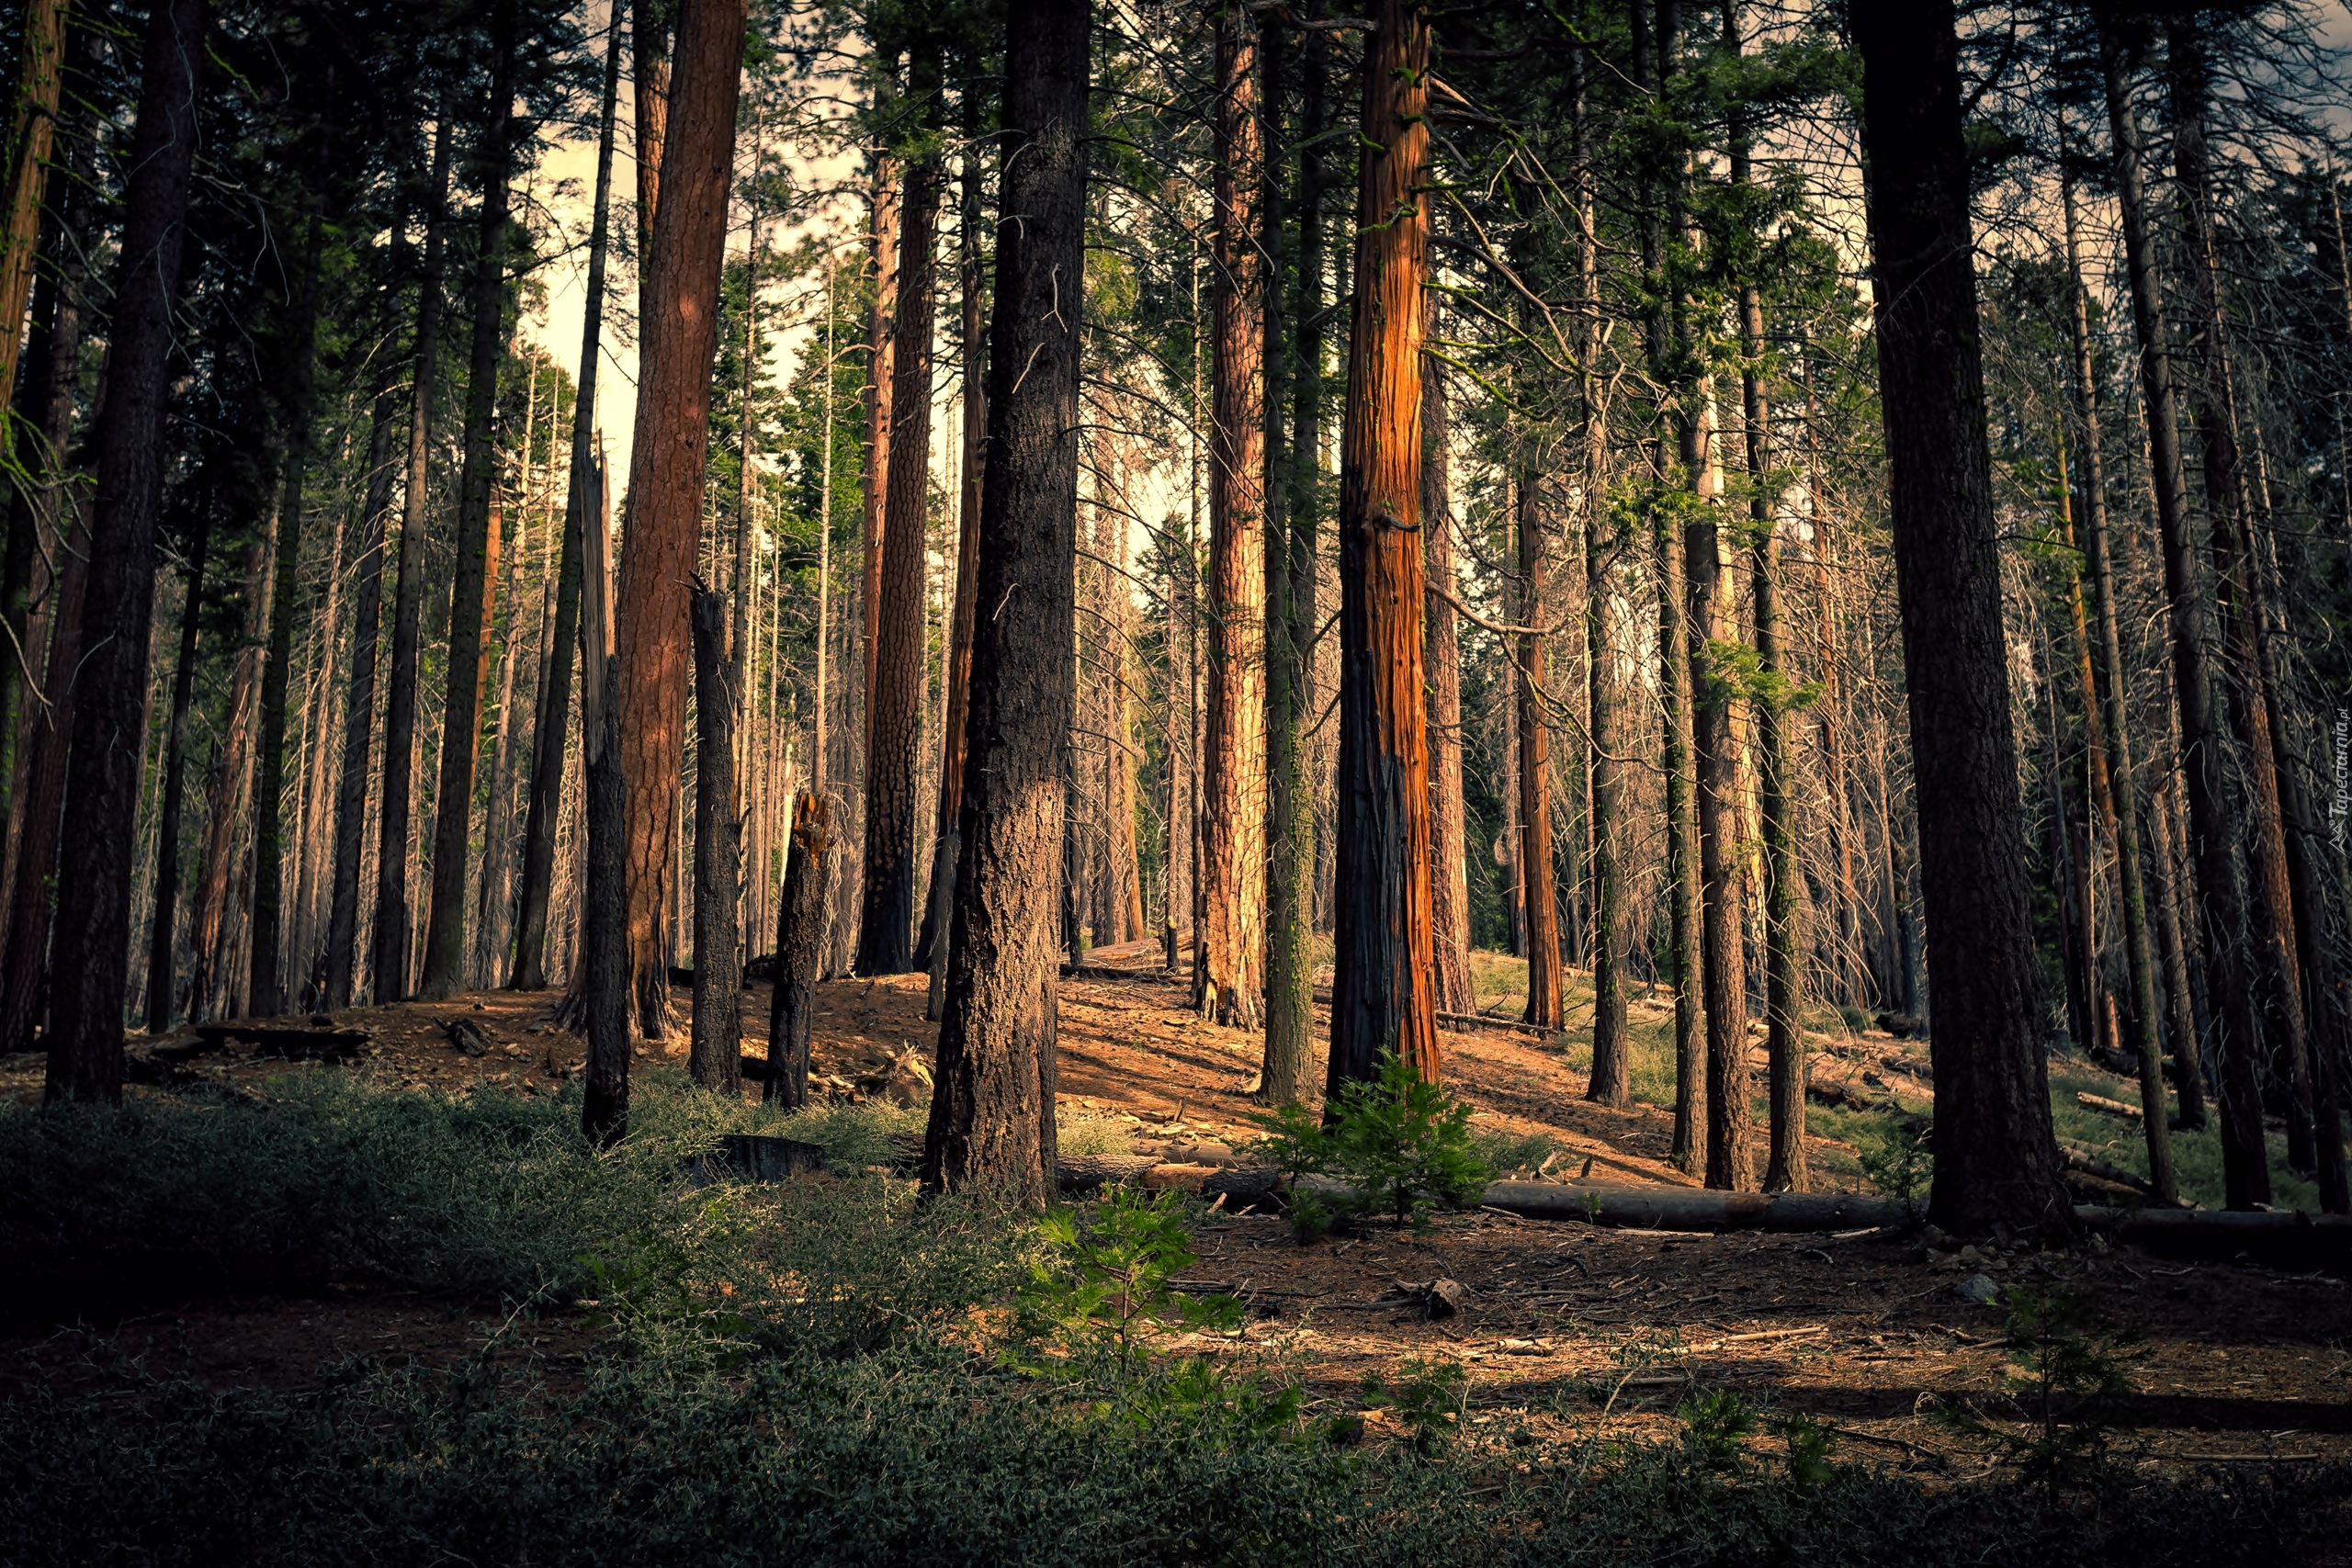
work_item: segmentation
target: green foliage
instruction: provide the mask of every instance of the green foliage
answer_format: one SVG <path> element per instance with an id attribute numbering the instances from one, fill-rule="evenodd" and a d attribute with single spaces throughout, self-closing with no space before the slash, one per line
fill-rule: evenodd
<path id="1" fill-rule="evenodd" d="M 1375 1373 L 1367 1374 L 1361 1388 L 1366 1404 L 1391 1409 L 1407 1427 L 1418 1450 L 1425 1454 L 1436 1453 L 1447 1438 L 1457 1434 L 1467 1400 L 1467 1377 L 1458 1362 L 1408 1358 L 1400 1364 L 1400 1380 L 1392 1383 Z"/>
<path id="2" fill-rule="evenodd" d="M 1122 1375 L 1135 1370 L 1148 1340 L 1170 1329 L 1231 1329 L 1242 1320 L 1241 1303 L 1228 1294 L 1197 1297 L 1170 1288 L 1170 1280 L 1197 1260 L 1179 1191 L 1152 1194 L 1115 1185 L 1086 1220 L 1071 1207 L 1049 1211 L 1035 1225 L 1045 1252 L 1015 1295 L 1020 1337 L 1032 1346 L 1049 1340 L 1082 1364 L 1107 1360 Z M 1043 1370 L 1033 1359 L 1023 1359 L 1024 1371 Z"/>
<path id="3" fill-rule="evenodd" d="M 1678 1416 L 1685 1425 L 1685 1443 L 1709 1466 L 1719 1469 L 1735 1468 L 1740 1456 L 1742 1443 L 1756 1428 L 1755 1416 L 1736 1393 L 1726 1390 L 1696 1392 L 1678 1407 Z"/>
<path id="4" fill-rule="evenodd" d="M 1836 1471 L 1829 1457 L 1835 1442 L 1835 1430 L 1804 1411 L 1791 1413 L 1775 1424 L 1774 1429 L 1787 1446 L 1786 1472 L 1791 1484 L 1802 1491 L 1814 1491 L 1829 1482 Z"/>
<path id="5" fill-rule="evenodd" d="M 1424 1226 L 1433 1206 L 1458 1208 L 1474 1201 L 1491 1178 L 1491 1169 L 1472 1145 L 1468 1106 L 1421 1077 L 1394 1052 L 1384 1054 L 1375 1081 L 1350 1083 L 1322 1121 L 1295 1104 L 1257 1117 L 1267 1134 L 1255 1147 L 1287 1175 L 1313 1174 L 1335 1177 L 1351 1189 L 1346 1200 L 1331 1207 L 1340 1218 L 1355 1213 L 1388 1213 L 1398 1225 Z M 1328 1228 L 1329 1222 L 1317 1212 L 1306 1221 Z"/>
<path id="6" fill-rule="evenodd" d="M 2054 1502 L 2060 1486 L 2095 1482 L 2106 1466 L 2109 1438 L 2105 1402 L 2133 1392 L 2128 1366 L 2145 1353 L 2132 1347 L 2136 1336 L 2109 1330 L 2096 1310 L 2077 1293 L 2062 1286 L 2040 1292 L 2012 1285 L 1998 1298 L 2007 1314 L 2006 1340 L 2014 1370 L 2007 1380 L 2009 1392 L 2027 1414 L 2028 1425 L 2022 1434 L 1992 1425 L 1967 1408 L 1947 1402 L 1939 1407 L 1939 1417 L 1954 1429 L 1989 1439 L 2007 1450 L 2029 1477 L 2044 1481 Z"/>
<path id="7" fill-rule="evenodd" d="M 1863 1175 L 1874 1190 L 1909 1204 L 1916 1204 L 1933 1175 L 1929 1131 L 1906 1119 L 1882 1117 L 1883 1130 L 1875 1145 L 1860 1147 L 1858 1157 Z"/>

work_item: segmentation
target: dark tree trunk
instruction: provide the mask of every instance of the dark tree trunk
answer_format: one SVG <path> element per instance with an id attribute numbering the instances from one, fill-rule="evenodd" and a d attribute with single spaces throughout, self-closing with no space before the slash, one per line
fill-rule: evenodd
<path id="1" fill-rule="evenodd" d="M 676 897 L 678 808 L 683 756 L 689 577 L 694 565 L 706 486 L 711 383 L 744 29 L 744 0 L 685 0 L 680 10 L 650 276 L 645 288 L 638 409 L 618 592 L 622 772 L 627 783 L 628 962 L 639 1027 L 649 1038 L 663 1038 L 671 1028 L 665 940 Z"/>
<path id="2" fill-rule="evenodd" d="M 2155 931 L 2164 965 L 2167 1033 L 2179 1108 L 2179 1125 L 2185 1130 L 2201 1130 L 2206 1123 L 2204 1076 L 2196 991 L 2191 982 L 2188 931 L 2182 918 L 2183 894 L 2176 870 L 2181 858 L 2175 847 L 2173 782 L 2167 779 L 2153 792 L 2154 842 L 2151 856 L 2155 873 Z"/>
<path id="3" fill-rule="evenodd" d="M 825 894 L 832 849 L 830 805 L 820 794 L 798 795 L 792 827 L 792 846 L 781 899 L 775 942 L 775 968 L 763 1101 L 790 1110 L 808 1105 L 808 1048 L 816 987 L 825 933 Z"/>
<path id="4" fill-rule="evenodd" d="M 353 659 L 339 777 L 327 946 L 324 1005 L 330 1012 L 348 1008 L 353 1001 L 361 863 L 363 854 L 369 757 L 373 747 L 384 556 L 393 475 L 391 436 L 400 409 L 395 389 L 388 385 L 377 396 L 372 414 L 355 618 Z"/>
<path id="5" fill-rule="evenodd" d="M 411 917 L 408 885 L 414 825 L 413 789 L 419 764 L 416 726 L 430 483 L 429 450 L 438 376 L 453 107 L 445 98 L 436 129 L 419 298 L 386 718 L 377 894 L 373 934 L 373 1000 L 379 1005 L 407 998 L 411 963 Z"/>
<path id="6" fill-rule="evenodd" d="M 187 767 L 206 558 L 210 531 L 210 504 L 209 496 L 200 505 L 187 567 L 187 587 L 168 722 L 164 793 L 156 832 L 156 858 L 147 986 L 147 1032 L 161 1035 L 171 1028 L 176 994 L 175 925 L 179 882 L 179 851 L 187 779 Z"/>
<path id="7" fill-rule="evenodd" d="M 261 683 L 260 737 L 254 784 L 254 888 L 247 1015 L 266 1018 L 285 1011 L 285 991 L 280 966 L 283 904 L 283 806 L 287 784 L 288 702 L 296 615 L 300 607 L 300 570 L 305 528 L 305 483 L 311 448 L 322 218 L 312 207 L 300 297 L 296 301 L 284 404 L 287 435 L 269 639 Z"/>
<path id="8" fill-rule="evenodd" d="M 1398 0 L 1382 0 L 1364 61 L 1353 314 L 1340 489 L 1340 671 L 1334 991 L 1326 1104 L 1335 1102 L 1345 1084 L 1376 1077 L 1383 1055 L 1392 1051 L 1426 1081 L 1442 1075 L 1434 1014 L 1428 769 L 1420 617 L 1425 591 L 1419 518 L 1421 444 L 1418 399 L 1429 234 L 1427 96 L 1430 37 L 1426 15 Z"/>
<path id="9" fill-rule="evenodd" d="M 934 245 L 941 182 L 938 164 L 919 160 L 907 165 L 901 206 L 891 403 L 894 412 L 878 604 L 868 605 L 876 637 L 874 682 L 868 692 L 869 733 L 860 931 L 854 965 L 861 975 L 899 974 L 912 968 L 917 795 L 926 636 L 925 584 L 928 541 L 930 421 L 936 284 Z M 935 68 L 918 72 L 919 85 L 936 76 Z"/>
<path id="10" fill-rule="evenodd" d="M 1213 184 L 1212 405 L 1207 481 L 1211 518 L 1206 615 L 1208 637 L 1206 726 L 1203 752 L 1201 853 L 1196 896 L 1195 1004 L 1204 1014 L 1230 1026 L 1256 1030 L 1263 1021 L 1266 897 L 1263 312 L 1266 278 L 1259 211 L 1265 178 L 1256 19 L 1239 4 L 1225 4 L 1216 10 L 1215 172 Z"/>
<path id="11" fill-rule="evenodd" d="M 1074 704 L 1074 583 L 1081 312 L 1069 291 L 1084 263 L 1089 6 L 1086 0 L 1010 0 L 999 213 L 1020 218 L 999 224 L 977 596 L 1001 612 L 976 617 L 960 854 L 947 982 L 922 1173 L 927 1192 L 989 1184 L 1009 1200 L 1039 1208 L 1055 1196 L 1058 908 L 1064 809 L 1060 782 Z"/>
<path id="12" fill-rule="evenodd" d="M 7 908 L 6 939 L 0 950 L 0 1050 L 32 1050 L 35 1032 L 46 1010 L 52 959 L 51 940 L 53 877 L 59 864 L 76 705 L 89 689 L 82 677 L 92 564 L 89 555 L 92 536 L 85 508 L 78 506 L 56 583 L 50 649 L 45 663 L 49 699 L 31 726 L 32 750 L 22 803 L 22 824 Z M 117 998 L 117 1027 L 119 1039 L 120 998 Z"/>
<path id="13" fill-rule="evenodd" d="M 1517 636 L 1513 688 L 1518 715 L 1518 794 L 1522 834 L 1519 847 L 1526 924 L 1527 987 L 1523 1018 L 1540 1030 L 1555 1031 L 1563 1026 L 1561 941 L 1550 804 L 1549 730 L 1544 716 L 1546 650 L 1539 629 L 1547 612 L 1539 473 L 1532 463 L 1513 479 L 1516 543 L 1519 571 L 1518 618 L 1529 629 Z"/>
<path id="14" fill-rule="evenodd" d="M 735 704 L 727 644 L 729 596 L 697 584 L 693 610 L 698 750 L 695 832 L 695 959 L 688 1069 L 696 1083 L 723 1096 L 741 1097 L 741 988 L 738 916 L 741 901 L 741 823 L 737 815 L 734 757 Z"/>
<path id="15" fill-rule="evenodd" d="M 156 518 L 160 508 L 168 368 L 196 130 L 198 73 L 206 56 L 204 0 L 164 0 L 150 10 L 137 125 L 133 135 L 110 334 L 107 397 L 98 434 L 85 656 L 79 660 L 55 929 L 60 982 L 51 999 L 46 1098 L 120 1102 L 131 883 L 152 616 Z"/>
<path id="16" fill-rule="evenodd" d="M 448 623 L 448 669 L 436 796 L 426 944 L 419 995 L 435 1000 L 453 996 L 466 983 L 466 888 L 482 704 L 494 612 L 500 527 L 494 421 L 499 375 L 507 353 L 507 231 L 514 124 L 511 109 L 514 64 L 513 41 L 500 38 L 475 177 L 482 201 L 471 291 L 471 333 L 455 567 Z"/>
<path id="17" fill-rule="evenodd" d="M 630 1020 L 634 997 L 625 916 L 626 787 L 621 766 L 620 679 L 616 656 L 587 660 L 603 664 L 602 694 L 586 727 L 584 824 L 587 845 L 585 887 L 582 908 L 582 1008 L 586 1043 L 583 1129 L 592 1142 L 607 1148 L 626 1135 L 628 1123 Z"/>
<path id="18" fill-rule="evenodd" d="M 1982 1235 L 1998 1223 L 2026 1232 L 2070 1229 L 2072 1204 L 2058 1176 L 2039 1014 L 1991 485 L 1955 35 L 1949 0 L 1867 0 L 1851 13 L 1865 73 L 1864 140 L 1872 174 L 1869 202 L 1883 418 L 1891 468 L 1893 531 L 1907 675 L 1922 889 L 1936 948 L 1929 957 L 1934 1012 L 1932 1048 L 1938 1099 L 1931 1214 L 1951 1232 Z"/>
<path id="19" fill-rule="evenodd" d="M 620 44 L 616 29 L 607 39 L 580 369 L 576 386 L 564 524 L 552 633 L 543 659 L 535 730 L 535 757 L 527 811 L 517 922 L 517 950 L 512 988 L 531 991 L 545 987 L 548 911 L 573 678 L 573 650 L 580 628 L 584 529 L 594 516 L 596 399 L 610 227 L 610 198 L 616 135 Z"/>
<path id="20" fill-rule="evenodd" d="M 2236 848 L 2239 827 L 2228 800 L 2229 745 L 2218 712 L 2212 660 L 2212 591 L 2193 546 L 2168 330 L 2162 310 L 2141 172 L 2138 125 L 2128 96 L 2126 42 L 2110 31 L 2100 41 L 2113 144 L 2113 167 L 2125 241 L 2163 552 L 2188 813 L 2207 979 L 2214 1025 L 2226 1202 L 2234 1209 L 2268 1202 L 2270 1190 L 2257 1073 L 2260 1034 L 2245 947 L 2245 897 Z"/>
<path id="21" fill-rule="evenodd" d="M 217 746 L 208 802 L 208 824 L 191 905 L 191 976 L 187 996 L 187 1013 L 198 1020 L 229 1004 L 229 909 L 235 852 L 243 838 L 249 795 L 261 660 L 269 610 L 271 553 L 276 524 L 274 516 L 268 527 L 247 548 L 241 566 L 243 616 L 231 671 L 225 716 Z"/>

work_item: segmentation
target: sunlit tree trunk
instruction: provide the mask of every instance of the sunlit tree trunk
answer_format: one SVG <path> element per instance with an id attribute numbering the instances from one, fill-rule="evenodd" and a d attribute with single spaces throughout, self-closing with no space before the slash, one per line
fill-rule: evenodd
<path id="1" fill-rule="evenodd" d="M 1476 1007 L 1469 971 L 1468 842 L 1464 793 L 1460 647 L 1455 613 L 1448 596 L 1455 590 L 1446 384 L 1442 362 L 1426 351 L 1421 361 L 1422 478 L 1421 510 L 1426 573 L 1424 659 L 1429 679 L 1428 743 L 1430 760 L 1431 855 L 1435 1007 L 1440 1012 L 1468 1013 Z M 1430 296 L 1424 339 L 1436 335 L 1435 294 Z"/>
<path id="2" fill-rule="evenodd" d="M 59 115 L 63 77 L 68 0 L 28 0 L 19 14 L 15 79 L 12 83 L 5 149 L 5 187 L 0 190 L 6 211 L 0 211 L 0 400 L 16 385 L 22 323 L 32 291 L 45 189 L 51 185 L 48 164 Z"/>
<path id="3" fill-rule="evenodd" d="M 1442 1074 L 1434 1015 L 1427 734 L 1422 666 L 1424 581 L 1421 541 L 1419 389 L 1429 238 L 1427 93 L 1430 39 L 1425 14 L 1399 0 L 1381 0 L 1364 60 L 1352 316 L 1340 501 L 1340 669 L 1334 993 L 1326 1103 L 1349 1082 L 1373 1078 L 1390 1051 L 1429 1082 Z"/>
<path id="4" fill-rule="evenodd" d="M 1084 265 L 1089 0 L 1009 0 L 999 212 L 1022 218 L 999 224 L 978 581 L 978 602 L 1005 610 L 975 617 L 967 769 L 947 983 L 922 1169 L 923 1189 L 937 1193 L 987 1183 L 1008 1200 L 1040 1208 L 1055 1196 L 1059 865 L 1064 842 L 1062 776 L 1074 697 L 1073 642 L 1081 309 L 1068 290 Z"/>
<path id="5" fill-rule="evenodd" d="M 1527 985 L 1523 1019 L 1539 1029 L 1552 1032 L 1563 1026 L 1561 941 L 1551 814 L 1550 734 L 1544 709 L 1551 695 L 1546 687 L 1545 649 L 1540 627 L 1548 612 L 1539 471 L 1530 454 L 1522 454 L 1523 468 L 1513 478 L 1513 508 L 1519 575 L 1518 618 L 1527 629 L 1515 637 L 1513 689 L 1517 706 L 1518 795 L 1521 829 L 1519 846 L 1526 923 Z"/>

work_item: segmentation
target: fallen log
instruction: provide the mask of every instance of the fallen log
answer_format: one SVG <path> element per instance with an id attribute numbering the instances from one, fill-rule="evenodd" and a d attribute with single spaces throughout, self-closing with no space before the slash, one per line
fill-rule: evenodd
<path id="1" fill-rule="evenodd" d="M 2143 1119 L 2144 1114 L 2141 1107 L 2086 1092 L 2077 1092 L 2075 1099 L 2084 1107 L 2134 1121 Z"/>
<path id="2" fill-rule="evenodd" d="M 2352 1270 L 2352 1216 L 2314 1215 L 2299 1212 L 2127 1209 L 2105 1206 L 2077 1206 L 2077 1222 L 2111 1235 L 2118 1244 L 2141 1247 L 2159 1257 L 2189 1261 L 2244 1261 L 2289 1269 L 2323 1269 L 2340 1274 Z"/>
<path id="3" fill-rule="evenodd" d="M 2060 1150 L 2064 1162 L 2067 1167 L 2103 1180 L 2139 1191 L 2154 1201 L 2169 1208 L 2189 1209 L 2195 1206 L 2177 1198 L 2166 1198 L 2149 1181 L 2109 1163 L 2062 1145 Z"/>
<path id="4" fill-rule="evenodd" d="M 823 1173 L 829 1168 L 827 1152 L 821 1145 L 784 1137 L 747 1134 L 723 1134 L 716 1148 L 684 1161 L 679 1172 L 690 1186 L 700 1187 L 724 1181 L 773 1183 L 787 1180 L 799 1175 Z"/>
<path id="5" fill-rule="evenodd" d="M 1497 1182 L 1488 1188 L 1481 1203 L 1531 1219 L 1579 1220 L 1604 1226 L 1699 1231 L 1734 1229 L 1808 1232 L 1900 1225 L 1917 1216 L 1914 1208 L 1899 1200 L 1845 1193 L 1745 1193 L 1697 1188 L 1577 1183 Z"/>

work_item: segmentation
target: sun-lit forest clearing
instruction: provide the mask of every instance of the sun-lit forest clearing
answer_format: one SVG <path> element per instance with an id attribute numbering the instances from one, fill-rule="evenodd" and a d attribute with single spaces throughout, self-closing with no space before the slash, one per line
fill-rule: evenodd
<path id="1" fill-rule="evenodd" d="M 1290 0 L 9 0 L 0 355 L 0 1563 L 2352 1563 L 2352 13 L 2303 0 L 1532 0 L 1481 6 Z"/>

